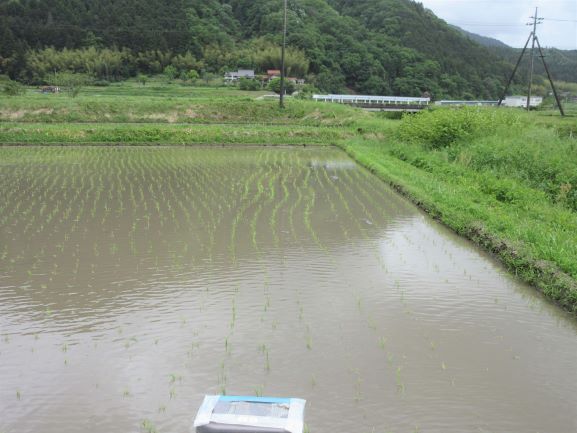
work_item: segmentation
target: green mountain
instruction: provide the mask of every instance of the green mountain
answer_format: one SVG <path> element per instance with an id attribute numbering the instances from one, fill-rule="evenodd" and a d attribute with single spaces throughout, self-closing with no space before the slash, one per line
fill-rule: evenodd
<path id="1" fill-rule="evenodd" d="M 0 0 L 0 72 L 30 83 L 39 83 L 56 70 L 91 73 L 101 79 L 120 79 L 140 73 L 157 73 L 172 65 L 178 74 L 194 68 L 201 74 L 215 74 L 240 67 L 253 67 L 260 71 L 279 66 L 278 47 L 281 39 L 282 1 L 278 0 L 92 0 Z M 420 4 L 410 0 L 289 0 L 288 27 L 288 68 L 293 75 L 305 76 L 321 90 L 334 92 L 349 91 L 363 93 L 417 95 L 427 92 L 438 98 L 496 98 L 512 68 L 510 56 L 482 46 L 434 15 Z"/>
<path id="2" fill-rule="evenodd" d="M 459 27 L 454 25 L 449 25 L 467 37 L 471 40 L 485 47 L 490 47 L 511 48 L 508 45 L 497 39 L 476 34 L 465 30 Z"/>
<path id="3" fill-rule="evenodd" d="M 561 50 L 554 48 L 543 48 L 546 61 L 554 80 L 577 83 L 577 50 Z M 485 47 L 498 56 L 509 62 L 516 63 L 523 49 L 513 48 L 496 39 L 482 36 L 469 32 L 456 26 L 452 26 L 473 41 Z M 536 59 L 535 67 L 535 72 L 541 75 L 545 75 L 545 70 L 540 59 Z M 523 63 L 520 65 L 526 69 L 528 65 L 529 53 L 527 52 Z"/>

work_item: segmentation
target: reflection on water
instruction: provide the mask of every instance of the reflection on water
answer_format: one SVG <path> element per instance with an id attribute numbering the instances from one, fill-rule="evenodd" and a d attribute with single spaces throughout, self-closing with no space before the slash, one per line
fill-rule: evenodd
<path id="1" fill-rule="evenodd" d="M 577 431 L 577 323 L 505 273 L 491 259 L 425 217 L 340 152 L 326 149 L 27 148 L 0 150 L 0 432 L 137 432 L 145 421 L 161 432 L 187 432 L 204 393 L 264 394 L 302 397 L 308 399 L 307 420 L 312 432 L 532 432 L 565 433 Z"/>

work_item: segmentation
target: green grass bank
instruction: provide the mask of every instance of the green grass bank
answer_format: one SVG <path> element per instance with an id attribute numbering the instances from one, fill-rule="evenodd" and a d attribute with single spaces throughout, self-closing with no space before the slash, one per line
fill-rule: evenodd
<path id="1" fill-rule="evenodd" d="M 577 116 L 561 118 L 550 111 L 527 113 L 515 110 L 474 108 L 433 110 L 395 120 L 380 113 L 371 113 L 342 106 L 295 100 L 288 101 L 286 110 L 279 110 L 275 100 L 257 98 L 263 95 L 226 89 L 193 88 L 174 85 L 147 87 L 127 82 L 104 88 L 87 88 L 76 99 L 64 95 L 43 95 L 30 88 L 25 95 L 0 99 L 0 145 L 201 145 L 338 145 L 356 160 L 446 225 L 494 254 L 514 273 L 537 288 L 569 312 L 577 315 Z M 575 107 L 566 107 L 569 113 L 576 113 Z"/>

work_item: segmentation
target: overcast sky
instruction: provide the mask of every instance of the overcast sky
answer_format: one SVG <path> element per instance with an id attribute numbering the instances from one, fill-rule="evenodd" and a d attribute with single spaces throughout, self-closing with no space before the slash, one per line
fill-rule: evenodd
<path id="1" fill-rule="evenodd" d="M 539 16 L 547 19 L 538 28 L 537 35 L 542 46 L 553 47 L 564 49 L 577 49 L 577 0 L 417 0 L 441 18 L 468 31 L 482 35 L 495 38 L 513 47 L 523 47 L 530 33 L 530 28 L 525 25 L 534 13 L 535 7 L 539 7 Z"/>

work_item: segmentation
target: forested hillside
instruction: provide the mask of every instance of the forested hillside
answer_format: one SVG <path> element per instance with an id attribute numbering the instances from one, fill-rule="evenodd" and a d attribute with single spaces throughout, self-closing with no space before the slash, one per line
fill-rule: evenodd
<path id="1" fill-rule="evenodd" d="M 547 64 L 554 79 L 568 82 L 577 83 L 577 50 L 561 50 L 554 48 L 543 47 L 543 49 Z M 515 63 L 523 50 L 519 48 L 514 48 L 507 45 L 499 40 L 474 34 L 455 26 L 451 26 L 473 41 L 487 48 L 492 52 L 511 63 Z M 545 75 L 545 71 L 541 61 L 539 59 L 535 65 L 537 74 Z M 529 51 L 525 56 L 525 62 L 520 66 L 526 66 L 529 58 Z M 521 68 L 521 75 L 529 68 Z M 545 42 L 541 41 L 542 45 Z"/>
<path id="2" fill-rule="evenodd" d="M 151 74 L 160 73 L 170 66 L 179 74 L 188 74 L 192 69 L 201 75 L 216 74 L 239 67 L 253 67 L 260 71 L 279 66 L 279 46 L 282 21 L 282 2 L 278 0 L 100 0 L 0 0 L 0 72 L 30 84 L 47 82 L 49 74 L 65 71 L 87 74 L 106 81 L 123 79 L 140 73 Z M 509 61 L 474 42 L 418 4 L 410 0 L 289 0 L 288 51 L 289 74 L 305 77 L 323 91 L 339 92 L 348 90 L 362 93 L 418 95 L 429 91 L 434 97 L 477 98 L 495 98 L 512 67 Z"/>
<path id="3" fill-rule="evenodd" d="M 545 59 L 552 75 L 555 80 L 577 83 L 577 50 L 561 50 L 554 48 L 543 48 Z M 517 61 L 521 53 L 522 49 L 507 47 L 490 47 L 488 49 L 504 59 L 513 62 Z M 545 75 L 545 70 L 540 58 L 538 57 L 535 62 L 535 74 Z M 521 74 L 528 70 L 528 63 L 530 58 L 529 51 L 525 55 L 522 65 Z M 540 54 L 536 50 L 536 55 Z"/>

